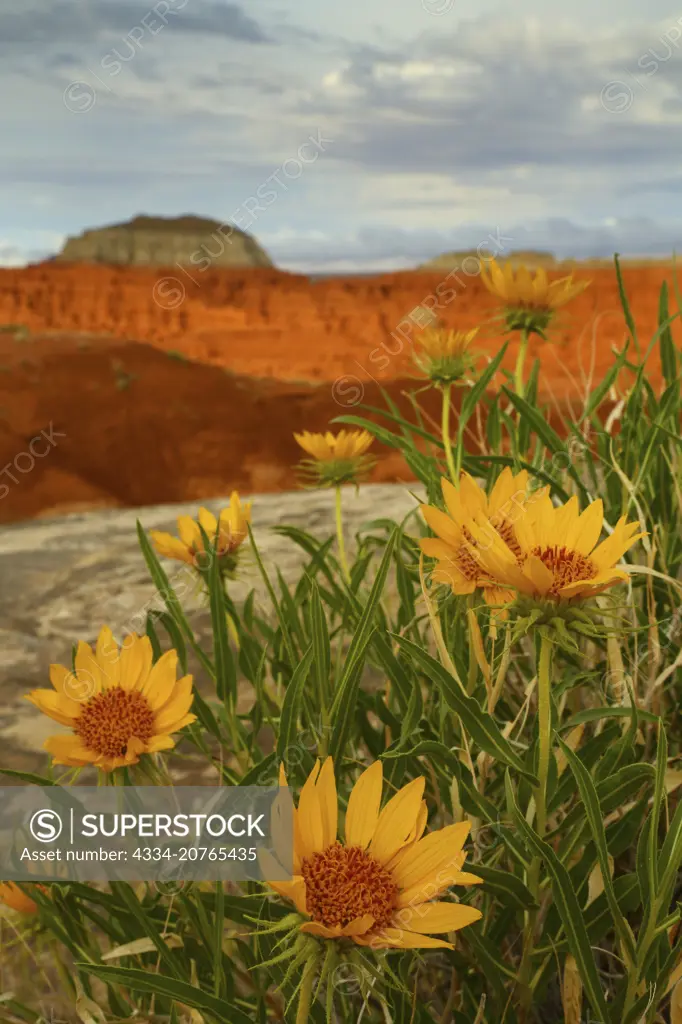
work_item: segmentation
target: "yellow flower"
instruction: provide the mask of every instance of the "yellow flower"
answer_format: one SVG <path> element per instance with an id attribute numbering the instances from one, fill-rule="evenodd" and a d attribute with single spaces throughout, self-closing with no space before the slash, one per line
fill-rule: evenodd
<path id="1" fill-rule="evenodd" d="M 423 554 L 439 559 L 431 577 L 435 582 L 449 584 L 456 595 L 472 594 L 477 588 L 482 588 L 485 601 L 492 605 L 501 604 L 508 600 L 508 593 L 490 581 L 490 573 L 481 562 L 479 548 L 489 547 L 491 534 L 505 541 L 512 554 L 520 558 L 521 548 L 515 532 L 517 523 L 525 513 L 528 504 L 547 492 L 547 487 L 533 494 L 529 490 L 529 477 L 526 470 L 514 475 L 509 467 L 505 467 L 493 487 L 489 497 L 468 473 L 462 473 L 459 489 L 444 477 L 441 482 L 447 513 L 432 506 L 422 505 L 421 510 L 425 520 L 438 537 L 419 540 Z M 478 540 L 474 539 L 473 530 L 478 530 Z"/>
<path id="2" fill-rule="evenodd" d="M 218 533 L 217 546 L 218 557 L 228 568 L 232 568 L 237 550 L 248 535 L 248 525 L 251 521 L 251 502 L 242 505 L 237 491 L 231 493 L 229 506 L 221 511 L 218 519 L 208 510 L 202 507 L 198 513 L 198 521 L 186 515 L 177 519 L 179 538 L 167 533 L 154 530 L 150 531 L 150 536 L 158 553 L 168 558 L 179 560 L 200 569 L 208 567 L 204 541 L 200 527 L 204 530 L 209 540 L 213 544 Z"/>
<path id="3" fill-rule="evenodd" d="M 119 651 L 110 627 L 101 628 L 94 652 L 84 641 L 79 642 L 75 658 L 75 673 L 61 665 L 51 665 L 49 675 L 54 690 L 35 689 L 26 698 L 45 714 L 72 731 L 49 737 L 44 745 L 56 765 L 81 766 L 91 764 L 106 772 L 136 764 L 142 755 L 174 748 L 173 734 L 196 720 L 196 716 L 189 713 L 193 698 L 191 674 L 177 679 L 177 654 L 175 650 L 167 651 L 153 666 L 151 644 L 148 637 L 134 634 L 126 637 Z"/>
<path id="4" fill-rule="evenodd" d="M 428 327 L 418 334 L 415 340 L 421 350 L 415 356 L 416 365 L 434 382 L 443 384 L 456 382 L 462 378 L 472 365 L 470 350 L 471 343 L 478 332 L 478 328 L 466 332 L 447 329 L 442 326 Z"/>
<path id="5" fill-rule="evenodd" d="M 471 906 L 433 899 L 444 894 L 452 885 L 472 885 L 483 880 L 462 870 L 466 854 L 462 851 L 471 823 L 456 823 L 423 837 L 427 818 L 423 778 L 418 778 L 401 788 L 380 811 L 383 782 L 382 763 L 376 762 L 362 773 L 351 792 L 345 818 L 345 843 L 338 841 L 338 804 L 332 757 L 328 757 L 322 765 L 319 761 L 303 787 L 294 814 L 294 876 L 292 882 L 268 882 L 276 892 L 291 902 L 305 919 L 299 931 L 326 939 L 345 938 L 374 949 L 443 947 L 452 948 L 451 944 L 433 935 L 453 932 L 482 918 L 481 912 Z M 283 766 L 280 770 L 280 785 L 287 785 Z"/>
<path id="6" fill-rule="evenodd" d="M 373 441 L 373 436 L 366 430 L 347 431 L 342 429 L 336 436 L 328 431 L 324 434 L 305 431 L 301 433 L 294 433 L 294 438 L 299 445 L 311 458 L 302 460 L 301 467 L 304 476 L 312 479 L 317 486 L 338 486 L 342 484 L 356 481 L 367 474 L 374 464 L 374 460 L 365 454 Z"/>
<path id="7" fill-rule="evenodd" d="M 589 599 L 627 578 L 627 574 L 615 565 L 627 550 L 644 535 L 638 522 L 627 522 L 626 517 L 621 517 L 610 536 L 598 545 L 604 521 L 602 499 L 595 500 L 581 514 L 577 498 L 573 497 L 564 505 L 555 508 L 546 492 L 529 504 L 525 515 L 520 516 L 513 526 L 519 549 L 513 550 L 501 535 L 484 531 L 481 517 L 471 530 L 483 569 L 498 584 L 535 600 L 557 603 L 574 602 Z"/>
<path id="8" fill-rule="evenodd" d="M 549 283 L 545 269 L 538 268 L 533 279 L 528 268 L 521 265 L 516 271 L 508 261 L 502 268 L 492 258 L 488 263 L 488 267 L 481 265 L 481 278 L 485 287 L 500 300 L 504 308 L 508 329 L 513 330 L 524 330 L 544 336 L 544 331 L 559 308 L 565 305 L 588 287 L 590 281 L 573 281 L 573 274 Z"/>
<path id="9" fill-rule="evenodd" d="M 305 431 L 299 434 L 294 432 L 294 437 L 300 447 L 318 461 L 326 462 L 351 459 L 364 454 L 371 445 L 373 438 L 369 432 L 364 430 L 350 431 L 341 430 L 336 436 L 328 431 L 324 434 Z"/>
<path id="10" fill-rule="evenodd" d="M 0 882 L 0 903 L 17 912 L 23 914 L 35 914 L 38 909 L 36 903 L 17 886 L 12 882 Z"/>

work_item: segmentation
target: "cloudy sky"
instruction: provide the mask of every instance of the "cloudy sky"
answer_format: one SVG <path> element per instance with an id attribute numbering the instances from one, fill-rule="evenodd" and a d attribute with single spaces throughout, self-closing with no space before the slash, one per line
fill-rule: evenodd
<path id="1" fill-rule="evenodd" d="M 4 100 L 0 108 L 0 265 L 22 264 L 56 251 L 66 235 L 143 213 L 162 215 L 194 213 L 233 223 L 253 233 L 282 268 L 322 271 L 408 267 L 445 250 L 473 247 L 540 248 L 568 257 L 663 254 L 682 249 L 682 9 L 668 0 L 574 0 L 569 4 L 546 0 L 282 0 L 143 0 L 3 0 L 0 9 L 0 72 Z"/>

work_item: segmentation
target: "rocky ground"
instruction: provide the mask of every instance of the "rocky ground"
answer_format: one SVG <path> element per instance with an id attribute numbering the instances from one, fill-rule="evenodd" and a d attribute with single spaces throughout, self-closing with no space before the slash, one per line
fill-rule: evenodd
<path id="1" fill-rule="evenodd" d="M 78 640 L 93 641 L 103 623 L 109 624 L 117 638 L 128 631 L 142 632 L 147 611 L 160 606 L 137 543 L 135 524 L 138 517 L 145 528 L 174 531 L 177 515 L 196 514 L 196 504 L 155 506 L 123 511 L 109 510 L 9 526 L 0 529 L 0 715 L 0 765 L 41 774 L 47 762 L 41 749 L 44 738 L 60 729 L 38 712 L 23 697 L 32 688 L 49 686 L 48 669 L 52 662 L 69 663 L 72 643 Z M 296 581 L 302 560 L 300 549 L 271 530 L 275 525 L 293 524 L 323 539 L 334 532 L 333 494 L 327 492 L 260 495 L 254 499 L 253 524 L 264 563 L 271 573 L 276 564 L 286 579 Z M 366 485 L 356 494 L 352 487 L 344 491 L 345 515 L 349 540 L 363 524 L 381 515 L 400 520 L 416 504 L 406 485 Z M 210 641 L 210 618 L 199 596 L 188 607 L 189 617 L 198 637 Z M 232 589 L 237 600 L 243 599 L 253 586 L 261 596 L 264 588 L 255 568 Z M 178 563 L 166 564 L 172 581 L 187 571 Z M 195 768 L 189 763 L 184 781 L 198 782 Z M 217 499 L 204 504 L 215 512 L 225 505 L 226 500 Z M 206 682 L 197 674 L 199 686 Z"/>

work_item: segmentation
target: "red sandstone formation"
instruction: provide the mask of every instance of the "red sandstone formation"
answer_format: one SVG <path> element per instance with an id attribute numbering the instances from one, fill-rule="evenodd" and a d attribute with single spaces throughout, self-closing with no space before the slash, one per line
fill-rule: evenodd
<path id="1" fill-rule="evenodd" d="M 51 263 L 25 269 L 0 271 L 0 470 L 26 450 L 35 435 L 51 424 L 65 436 L 26 473 L 12 471 L 18 482 L 0 479 L 0 522 L 86 507 L 203 499 L 238 488 L 244 491 L 271 491 L 295 487 L 291 466 L 301 456 L 291 436 L 293 429 L 323 429 L 334 415 L 355 411 L 359 402 L 383 406 L 378 387 L 387 386 L 394 397 L 411 384 L 410 313 L 417 305 L 440 303 L 436 311 L 449 326 L 465 329 L 481 324 L 480 347 L 489 356 L 504 342 L 494 301 L 478 279 L 460 272 L 408 273 L 317 281 L 273 270 L 194 272 L 194 282 L 178 268 L 160 271 Z M 568 411 L 579 406 L 588 379 L 599 381 L 613 361 L 613 347 L 622 348 L 626 333 L 614 271 L 598 268 L 575 272 L 594 284 L 562 313 L 548 344 L 535 341 L 530 353 L 542 362 L 542 396 Z M 656 330 L 659 288 L 672 274 L 667 266 L 624 269 L 625 286 L 644 348 Z M 410 479 L 407 469 L 397 453 L 385 453 L 374 480 Z M 651 354 L 651 381 L 661 380 L 657 352 Z M 513 367 L 516 345 L 512 341 L 504 365 Z M 438 395 L 426 398 L 437 416 Z M 22 325 L 29 333 L 6 329 L 9 324 Z M 673 337 L 680 342 L 678 321 L 672 324 Z"/>
<path id="2" fill-rule="evenodd" d="M 24 269 L 0 271 L 0 323 L 22 323 L 31 331 L 83 331 L 109 334 L 120 340 L 134 339 L 242 374 L 283 380 L 332 381 L 344 375 L 354 375 L 361 381 L 393 379 L 410 373 L 408 315 L 419 303 L 440 304 L 437 311 L 449 326 L 466 329 L 481 324 L 481 348 L 495 352 L 503 340 L 495 303 L 478 278 L 458 271 L 448 278 L 447 272 L 398 273 L 369 278 L 339 278 L 312 282 L 306 277 L 273 270 L 215 270 L 186 272 L 177 267 L 162 271 L 51 263 Z M 563 392 L 583 392 L 582 378 L 590 373 L 599 380 L 612 360 L 612 346 L 621 347 L 626 333 L 613 269 L 599 268 L 576 271 L 576 278 L 592 278 L 592 286 L 565 309 L 553 330 L 553 345 L 536 344 L 533 352 L 541 357 L 547 383 Z M 660 284 L 672 274 L 666 265 L 624 269 L 625 284 L 641 336 L 648 340 L 655 331 Z M 508 366 L 514 363 L 514 341 L 508 355 Z"/>

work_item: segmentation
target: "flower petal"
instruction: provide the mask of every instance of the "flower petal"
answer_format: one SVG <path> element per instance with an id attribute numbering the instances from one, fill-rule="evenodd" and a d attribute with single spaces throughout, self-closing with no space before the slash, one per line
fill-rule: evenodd
<path id="1" fill-rule="evenodd" d="M 439 948 L 454 949 L 453 945 L 443 940 L 398 928 L 386 927 L 379 931 L 360 936 L 355 936 L 354 940 L 359 944 L 374 949 L 397 948 L 402 949 L 425 948 Z"/>
<path id="2" fill-rule="evenodd" d="M 468 905 L 449 902 L 431 902 L 409 907 L 404 907 L 395 913 L 391 921 L 392 926 L 414 932 L 426 934 L 435 934 L 456 931 L 482 918 L 481 911 Z"/>
<path id="3" fill-rule="evenodd" d="M 157 553 L 166 558 L 178 560 L 191 564 L 193 560 L 187 545 L 180 540 L 169 533 L 152 530 L 149 533 L 150 538 Z"/>
<path id="4" fill-rule="evenodd" d="M 345 836 L 346 846 L 357 846 L 365 850 L 374 837 L 379 818 L 383 781 L 383 767 L 381 761 L 376 761 L 359 776 L 351 792 L 348 803 L 345 822 Z"/>
<path id="5" fill-rule="evenodd" d="M 382 865 L 388 862 L 406 842 L 420 815 L 425 783 L 424 777 L 417 777 L 395 794 L 380 813 L 374 836 L 369 847 L 369 853 Z"/>
<path id="6" fill-rule="evenodd" d="M 300 791 L 297 815 L 299 827 L 299 837 L 301 845 L 300 855 L 303 860 L 325 849 L 325 837 L 319 795 L 315 784 L 321 766 L 319 760 Z"/>
<path id="7" fill-rule="evenodd" d="M 453 864 L 459 870 L 464 859 L 462 849 L 471 828 L 470 821 L 463 821 L 432 832 L 423 838 L 408 850 L 393 869 L 393 873 L 396 883 L 403 891 L 417 887 L 422 884 L 424 888 L 423 902 L 432 898 L 437 893 L 427 893 L 426 887 L 441 870 Z M 400 896 L 398 905 L 405 905 Z"/>
<path id="8" fill-rule="evenodd" d="M 424 519 L 437 536 L 442 540 L 456 548 L 460 546 L 462 539 L 462 530 L 448 515 L 435 507 L 427 505 L 421 505 L 420 508 Z"/>
<path id="9" fill-rule="evenodd" d="M 136 634 L 130 634 L 124 638 L 121 645 L 120 662 L 120 684 L 123 690 L 129 691 L 138 688 L 148 676 L 152 668 L 153 654 L 150 638 L 146 636 L 140 637 Z"/>
<path id="10" fill-rule="evenodd" d="M 96 762 L 98 757 L 96 753 L 87 749 L 84 745 L 80 737 L 70 734 L 57 734 L 47 738 L 42 747 L 51 754 L 54 764 L 70 766 L 82 766 Z"/>
<path id="11" fill-rule="evenodd" d="M 103 688 L 103 682 L 102 671 L 90 646 L 83 641 L 79 641 L 74 661 L 78 682 L 82 684 L 83 690 L 88 692 L 82 699 L 86 699 L 101 692 Z"/>
<path id="12" fill-rule="evenodd" d="M 327 757 L 319 773 L 316 785 L 320 806 L 323 829 L 323 840 L 325 849 L 336 842 L 338 825 L 338 801 L 334 770 L 333 757 Z"/>
<path id="13" fill-rule="evenodd" d="M 69 727 L 73 727 L 79 715 L 79 706 L 75 701 L 70 701 L 61 694 L 49 689 L 37 689 L 24 696 L 25 698 L 44 714 L 60 724 Z"/>
<path id="14" fill-rule="evenodd" d="M 105 689 L 118 686 L 120 681 L 120 662 L 118 645 L 115 640 L 111 629 L 107 626 L 103 626 L 97 638 L 95 650 L 95 657 L 102 674 L 102 684 Z"/>
<path id="15" fill-rule="evenodd" d="M 174 748 L 175 746 L 175 742 L 171 735 L 155 735 L 146 743 L 146 751 L 149 753 L 153 753 Z"/>
<path id="16" fill-rule="evenodd" d="M 196 551 L 203 551 L 203 541 L 198 523 L 188 515 L 182 515 L 177 520 L 178 531 L 182 542 L 187 548 Z"/>
<path id="17" fill-rule="evenodd" d="M 146 698 L 153 709 L 161 708 L 173 693 L 177 674 L 178 656 L 175 648 L 163 653 L 146 677 L 139 677 L 136 689 Z"/>

